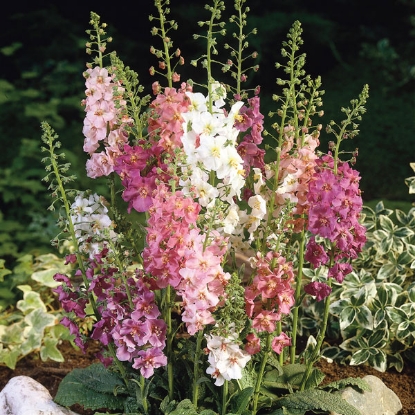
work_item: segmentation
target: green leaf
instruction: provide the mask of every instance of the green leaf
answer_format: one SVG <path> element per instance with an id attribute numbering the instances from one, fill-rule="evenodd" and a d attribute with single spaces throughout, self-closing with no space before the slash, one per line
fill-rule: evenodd
<path id="1" fill-rule="evenodd" d="M 358 378 L 349 377 L 347 378 L 341 379 L 337 381 L 332 382 L 328 384 L 324 385 L 324 389 L 333 390 L 342 390 L 346 388 L 346 387 L 353 386 L 358 388 L 362 391 L 371 391 L 371 389 L 368 383 L 362 379 Z"/>
<path id="2" fill-rule="evenodd" d="M 59 341 L 58 339 L 50 338 L 44 338 L 43 341 L 43 345 L 40 349 L 40 356 L 42 361 L 45 361 L 49 359 L 59 362 L 63 362 L 64 358 L 60 351 L 58 350 L 57 345 Z"/>
<path id="3" fill-rule="evenodd" d="M 350 365 L 355 366 L 353 365 L 358 365 L 362 364 L 368 360 L 370 356 L 370 354 L 368 350 L 366 349 L 363 349 L 359 350 L 353 354 L 350 363 Z"/>
<path id="4" fill-rule="evenodd" d="M 343 330 L 350 326 L 354 321 L 356 317 L 356 311 L 355 309 L 351 307 L 346 307 L 348 308 L 343 309 L 341 313 L 340 314 L 340 329 Z"/>
<path id="5" fill-rule="evenodd" d="M 329 412 L 335 412 L 342 415 L 361 415 L 360 411 L 351 405 L 339 395 L 334 393 L 330 393 L 322 390 L 312 389 L 310 390 L 302 391 L 291 394 L 278 400 L 277 403 L 278 407 L 283 407 L 289 409 L 291 408 L 299 410 L 321 410 Z"/>
<path id="6" fill-rule="evenodd" d="M 41 309 L 35 309 L 25 316 L 24 321 L 30 327 L 25 330 L 29 330 L 37 333 L 42 333 L 46 327 L 50 327 L 58 323 L 56 317 L 51 314 L 47 313 Z"/>
<path id="7" fill-rule="evenodd" d="M 413 235 L 414 232 L 409 228 L 407 227 L 400 227 L 394 231 L 394 236 L 398 238 L 404 238 Z"/>
<path id="8" fill-rule="evenodd" d="M 384 309 L 378 309 L 375 314 L 373 322 L 373 328 L 376 329 L 383 320 L 384 322 L 385 316 L 386 318 L 386 313 Z"/>
<path id="9" fill-rule="evenodd" d="M 86 409 L 93 409 L 106 408 L 110 410 L 122 409 L 125 398 L 118 390 L 117 395 L 114 395 L 115 390 L 124 387 L 123 381 L 117 374 L 110 371 L 101 364 L 98 363 L 82 369 L 75 369 L 64 378 L 60 384 L 55 400 L 59 404 L 63 406 L 70 406 L 78 403 Z"/>
<path id="10" fill-rule="evenodd" d="M 356 323 L 358 323 L 360 327 L 370 330 L 374 329 L 373 328 L 373 316 L 371 312 L 367 306 L 363 305 L 358 308 L 358 309 L 356 313 Z"/>
<path id="11" fill-rule="evenodd" d="M 362 306 L 365 303 L 366 299 L 366 291 L 365 287 L 361 287 L 357 293 L 351 296 L 351 303 L 353 306 L 354 307 L 358 307 Z"/>
<path id="12" fill-rule="evenodd" d="M 386 279 L 390 279 L 394 276 L 397 271 L 397 268 L 395 264 L 389 262 L 382 265 L 377 274 L 377 278 L 382 280 Z"/>
<path id="13" fill-rule="evenodd" d="M 5 276 L 12 273 L 12 271 L 6 268 L 5 269 L 4 263 L 5 265 L 5 261 L 4 259 L 0 259 L 0 282 L 3 282 Z"/>
<path id="14" fill-rule="evenodd" d="M 26 314 L 31 311 L 36 310 L 41 310 L 45 312 L 46 312 L 46 307 L 41 298 L 39 293 L 32 291 L 25 291 L 24 294 L 23 300 L 19 300 L 16 304 L 16 307 L 24 313 L 22 314 Z M 19 286 L 18 288 L 22 287 L 23 286 Z"/>
<path id="15" fill-rule="evenodd" d="M 387 368 L 387 358 L 386 353 L 381 350 L 377 349 L 377 353 L 372 355 L 369 359 L 368 362 L 372 367 L 381 372 L 385 372 Z"/>
<path id="16" fill-rule="evenodd" d="M 381 215 L 383 216 L 380 216 L 379 220 L 381 228 L 382 228 L 392 233 L 396 227 L 391 219 L 387 216 Z"/>
<path id="17" fill-rule="evenodd" d="M 64 265 L 64 261 L 60 258 L 53 254 L 52 253 L 41 255 L 36 258 L 37 262 L 36 267 L 36 271 L 32 274 L 31 278 L 45 286 L 49 287 L 54 288 L 60 285 L 61 283 L 54 280 L 53 277 L 56 273 L 67 274 L 71 272 L 71 266 L 67 265 Z"/>
<path id="18" fill-rule="evenodd" d="M 19 347 L 7 348 L 3 348 L 1 342 L 0 345 L 0 363 L 4 363 L 7 367 L 13 370 L 15 369 L 18 358 L 20 355 L 20 351 Z"/>
<path id="19" fill-rule="evenodd" d="M 375 330 L 370 336 L 368 340 L 368 343 L 369 347 L 375 348 L 375 347 L 379 348 L 383 348 L 386 344 L 386 340 L 388 340 L 388 332 L 383 330 Z"/>
<path id="20" fill-rule="evenodd" d="M 408 296 L 411 302 L 415 303 L 415 282 L 409 285 L 407 289 Z"/>
<path id="21" fill-rule="evenodd" d="M 244 389 L 236 394 L 236 398 L 234 403 L 232 403 L 232 407 L 236 410 L 235 414 L 237 415 L 241 415 L 242 413 L 247 407 L 249 403 L 254 390 L 254 388 L 253 387 L 249 387 Z"/>

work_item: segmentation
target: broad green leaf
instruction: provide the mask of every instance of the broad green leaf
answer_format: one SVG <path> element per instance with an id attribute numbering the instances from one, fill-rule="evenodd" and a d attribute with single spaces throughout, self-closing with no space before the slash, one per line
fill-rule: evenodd
<path id="1" fill-rule="evenodd" d="M 400 238 L 404 238 L 410 236 L 414 233 L 410 228 L 406 227 L 401 227 L 397 229 L 394 232 L 395 237 Z"/>
<path id="2" fill-rule="evenodd" d="M 355 351 L 355 350 L 360 348 L 360 345 L 359 345 L 356 337 L 351 337 L 353 338 L 349 338 L 340 344 L 339 347 L 344 350 L 351 351 Z"/>
<path id="3" fill-rule="evenodd" d="M 392 324 L 398 325 L 403 322 L 407 321 L 408 317 L 405 312 L 404 312 L 400 309 L 392 307 L 387 307 L 386 310 L 388 316 Z"/>
<path id="4" fill-rule="evenodd" d="M 14 323 L 8 326 L 1 326 L 2 330 L 1 329 L 0 342 L 6 345 L 7 344 L 18 344 L 21 342 L 24 329 L 26 326 L 26 324 L 23 319 L 19 321 Z"/>
<path id="5" fill-rule="evenodd" d="M 377 278 L 382 280 L 386 279 L 390 279 L 394 276 L 397 271 L 397 266 L 393 263 L 388 262 L 384 264 L 383 264 L 379 270 L 377 274 Z"/>
<path id="6" fill-rule="evenodd" d="M 398 372 L 402 372 L 404 364 L 402 356 L 400 353 L 398 353 L 391 355 L 390 353 L 388 356 L 388 363 L 389 367 L 395 367 L 395 368 Z"/>
<path id="7" fill-rule="evenodd" d="M 101 364 L 94 364 L 86 368 L 80 369 L 75 369 L 66 376 L 60 384 L 55 400 L 59 404 L 63 406 L 71 406 L 77 403 L 87 409 L 93 409 L 105 408 L 111 410 L 122 409 L 124 404 L 125 396 L 120 393 L 114 395 L 115 391 L 125 386 L 122 379 L 115 373 L 108 370 Z"/>
<path id="8" fill-rule="evenodd" d="M 370 355 L 369 351 L 366 349 L 361 349 L 354 353 L 353 353 L 352 357 L 350 361 L 350 365 L 354 366 L 355 365 L 359 365 L 364 363 L 369 359 Z"/>
<path id="9" fill-rule="evenodd" d="M 24 333 L 25 338 L 24 340 L 20 345 L 20 353 L 23 357 L 24 356 L 36 350 L 40 349 L 42 341 L 43 335 L 43 333 L 39 333 L 32 331 L 31 331 L 27 333 Z"/>
<path id="10" fill-rule="evenodd" d="M 388 292 L 384 284 L 380 284 L 378 287 L 377 293 L 377 297 L 383 307 L 385 307 L 388 303 Z"/>
<path id="11" fill-rule="evenodd" d="M 400 323 L 396 331 L 396 335 L 399 340 L 402 341 L 409 336 L 412 335 L 412 338 L 415 334 L 415 322 L 413 321 L 405 321 L 401 323 Z"/>
<path id="12" fill-rule="evenodd" d="M 407 265 L 413 261 L 414 259 L 414 258 L 408 251 L 404 251 L 399 255 L 397 259 L 397 263 L 401 265 Z"/>
<path id="13" fill-rule="evenodd" d="M 335 301 L 330 304 L 330 313 L 337 316 L 340 315 L 345 308 L 350 307 L 350 301 L 348 300 L 342 300 L 344 299 L 336 301 Z"/>

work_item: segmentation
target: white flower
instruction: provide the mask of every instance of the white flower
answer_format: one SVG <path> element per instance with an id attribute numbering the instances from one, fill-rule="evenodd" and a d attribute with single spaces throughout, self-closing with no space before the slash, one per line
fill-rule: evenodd
<path id="1" fill-rule="evenodd" d="M 190 104 L 188 108 L 189 113 L 190 112 L 196 112 L 198 113 L 207 111 L 206 102 L 206 97 L 201 93 L 186 92 L 187 97 L 188 96 L 190 100 Z"/>
<path id="2" fill-rule="evenodd" d="M 256 196 L 251 196 L 248 201 L 248 205 L 252 208 L 251 215 L 259 219 L 263 219 L 266 214 L 266 202 L 261 195 L 254 195 Z"/>
<path id="3" fill-rule="evenodd" d="M 211 137 L 201 136 L 200 139 L 200 146 L 196 149 L 196 153 L 197 153 L 201 161 L 208 171 L 212 171 L 210 170 L 216 171 L 222 166 L 223 162 L 221 154 L 224 150 L 224 148 L 227 138 L 222 136 Z"/>
<path id="4" fill-rule="evenodd" d="M 237 333 L 231 333 L 227 338 L 215 335 L 206 335 L 207 343 L 207 347 L 209 351 L 208 361 L 210 365 L 206 372 L 214 378 L 216 378 L 215 385 L 219 386 L 223 384 L 225 380 L 238 379 L 242 379 L 242 370 L 251 358 L 249 354 L 239 348 L 239 346 L 236 342 L 237 337 Z"/>

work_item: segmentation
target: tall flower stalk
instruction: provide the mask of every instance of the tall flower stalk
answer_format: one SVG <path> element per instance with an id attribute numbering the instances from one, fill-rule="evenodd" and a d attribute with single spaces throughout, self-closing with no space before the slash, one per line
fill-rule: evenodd
<path id="1" fill-rule="evenodd" d="M 89 155 L 86 167 L 88 177 L 110 179 L 110 204 L 94 193 L 77 192 L 70 203 L 61 180 L 55 158 L 49 138 L 54 135 L 46 124 L 44 128 L 57 183 L 51 189 L 60 195 L 67 219 L 60 220 L 69 231 L 73 245 L 66 261 L 78 266 L 73 277 L 83 276 L 80 284 L 59 273 L 55 278 L 63 284 L 56 290 L 68 315 L 64 321 L 83 348 L 89 336 L 103 344 L 99 357 L 105 367 L 115 367 L 126 384 L 116 393 L 136 396 L 134 401 L 127 399 L 121 409 L 128 413 L 170 413 L 185 407 L 197 412 L 209 408 L 225 413 L 259 413 L 277 393 L 267 389 L 286 364 L 295 364 L 298 358 L 297 335 L 302 300 L 307 294 L 325 302 L 323 321 L 315 349 L 306 362 L 299 390 L 304 390 L 320 352 L 327 324 L 332 277 L 340 282 L 351 271 L 348 262 L 363 246 L 364 231 L 358 221 L 361 204 L 357 172 L 341 159 L 340 141 L 356 134 L 356 122 L 363 110 L 368 90 L 345 111 L 347 118 L 339 127 L 333 121 L 328 128 L 337 138 L 326 155 L 317 151 L 322 126 L 312 121 L 321 114 L 321 78 L 312 79 L 305 73 L 305 54 L 299 54 L 302 30 L 299 22 L 295 22 L 281 51 L 286 63 L 276 65 L 288 79 L 276 78 L 280 92 L 272 97 L 280 107 L 269 115 L 279 117 L 266 132 L 260 106 L 260 87 L 245 89 L 250 75 L 260 67 L 246 63 L 259 55 L 250 51 L 248 36 L 256 34 L 256 28 L 247 32 L 249 7 L 246 0 L 237 0 L 229 23 L 236 27 L 232 41 L 223 47 L 231 56 L 222 63 L 219 36 L 225 37 L 227 24 L 222 20 L 226 2 L 215 0 L 206 9 L 210 16 L 198 24 L 206 33 L 193 38 L 205 40 L 205 54 L 191 61 L 192 66 L 201 65 L 206 72 L 205 82 L 182 81 L 178 70 L 185 62 L 179 48 L 173 49 L 172 31 L 179 27 L 176 21 L 168 17 L 170 0 L 154 0 L 157 13 L 151 33 L 161 41 L 161 47 L 151 46 L 150 51 L 158 60 L 158 67 L 150 67 L 150 74 L 165 80 L 151 84 L 152 97 L 145 95 L 137 75 L 113 52 L 106 54 L 105 26 L 93 12 L 87 53 L 97 55 L 84 73 L 86 88 L 83 150 Z M 304 286 L 303 267 L 328 267 L 328 283 L 318 278 Z M 82 333 L 76 323 L 86 316 L 89 305 L 94 312 L 92 333 Z M 220 81 L 221 73 L 230 74 L 231 82 Z M 265 161 L 265 149 L 273 156 L 270 162 Z M 263 147 L 263 136 L 274 142 Z M 144 223 L 136 224 L 137 215 Z"/>

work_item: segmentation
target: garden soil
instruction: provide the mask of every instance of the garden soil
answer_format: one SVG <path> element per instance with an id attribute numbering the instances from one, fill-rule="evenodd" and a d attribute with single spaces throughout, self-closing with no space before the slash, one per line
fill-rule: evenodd
<path id="1" fill-rule="evenodd" d="M 68 343 L 64 343 L 59 347 L 66 360 L 60 363 L 52 361 L 42 362 L 36 354 L 32 354 L 19 361 L 14 371 L 6 367 L 0 366 L 0 390 L 6 385 L 10 378 L 21 375 L 25 375 L 34 379 L 46 387 L 50 392 L 52 396 L 56 395 L 59 384 L 65 375 L 75 368 L 85 367 L 96 361 L 94 356 L 99 349 L 97 344 L 90 346 L 86 354 L 76 350 Z M 391 389 L 395 392 L 402 402 L 403 408 L 399 415 L 415 415 L 415 364 L 411 363 L 406 363 L 401 374 L 393 369 L 389 370 L 385 373 L 381 373 L 370 367 L 366 366 L 353 366 L 339 365 L 335 363 L 329 363 L 322 359 L 317 365 L 326 375 L 323 383 L 328 383 L 337 380 L 349 377 L 363 377 L 367 375 L 373 375 L 378 377 Z M 93 411 L 84 410 L 76 405 L 70 408 L 81 415 L 93 415 Z"/>

